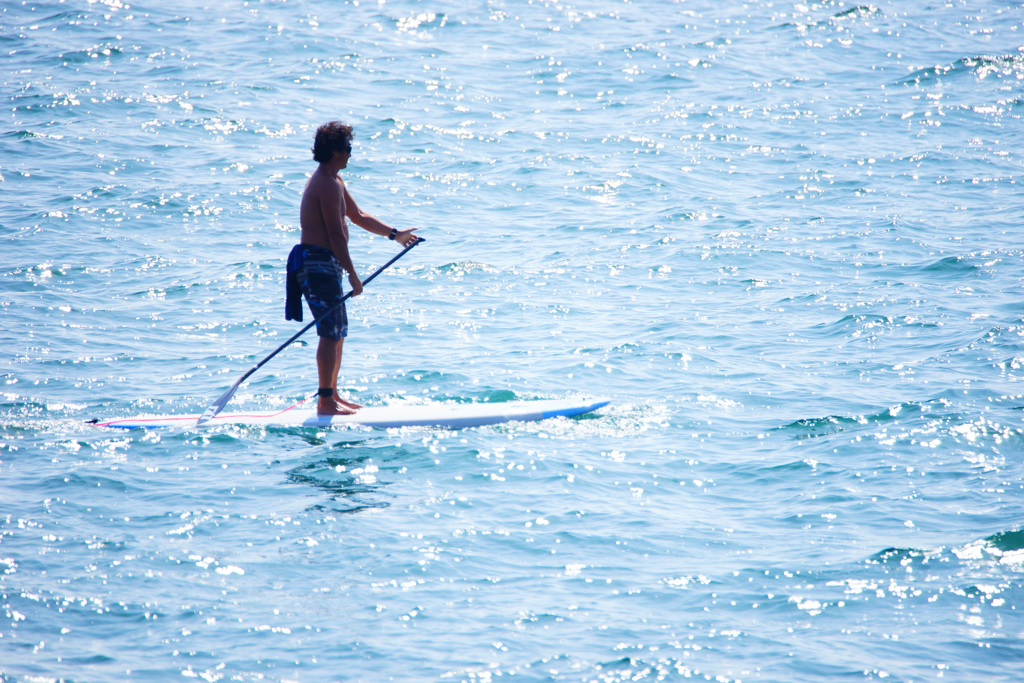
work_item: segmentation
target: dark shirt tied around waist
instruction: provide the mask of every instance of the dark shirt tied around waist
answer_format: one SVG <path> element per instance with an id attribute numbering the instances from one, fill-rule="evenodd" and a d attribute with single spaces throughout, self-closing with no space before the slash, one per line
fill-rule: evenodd
<path id="1" fill-rule="evenodd" d="M 303 317 L 303 311 L 301 290 L 297 277 L 297 271 L 303 266 L 303 246 L 301 243 L 294 246 L 287 259 L 285 316 L 286 320 L 294 320 L 302 323 Z"/>

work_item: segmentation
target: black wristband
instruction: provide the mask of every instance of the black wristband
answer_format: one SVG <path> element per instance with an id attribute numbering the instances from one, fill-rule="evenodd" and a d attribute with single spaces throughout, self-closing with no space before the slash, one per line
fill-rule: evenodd
<path id="1" fill-rule="evenodd" d="M 398 232 L 396 228 L 392 228 L 388 239 L 393 241 L 396 239 L 397 233 Z"/>

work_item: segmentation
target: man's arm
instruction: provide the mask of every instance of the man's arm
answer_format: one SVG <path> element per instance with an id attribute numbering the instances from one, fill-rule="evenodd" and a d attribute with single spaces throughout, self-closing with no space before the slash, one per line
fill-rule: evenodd
<path id="1" fill-rule="evenodd" d="M 319 194 L 319 199 L 321 214 L 324 220 L 326 234 L 332 251 L 339 262 L 348 274 L 353 297 L 359 295 L 362 290 L 362 282 L 357 274 L 348 249 L 348 241 L 342 221 L 343 189 L 337 182 L 328 183 L 324 191 Z"/>
<path id="2" fill-rule="evenodd" d="M 393 228 L 369 214 L 362 212 L 345 186 L 343 190 L 344 196 L 345 214 L 353 223 L 374 234 L 389 237 Z M 402 231 L 397 231 L 395 240 L 403 246 L 408 246 L 416 237 L 414 233 L 416 228 Z"/>

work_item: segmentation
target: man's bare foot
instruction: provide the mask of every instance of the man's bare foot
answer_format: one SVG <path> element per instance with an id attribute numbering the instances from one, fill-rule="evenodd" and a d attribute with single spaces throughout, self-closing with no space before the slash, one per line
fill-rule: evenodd
<path id="1" fill-rule="evenodd" d="M 354 411 L 359 409 L 363 407 L 362 405 L 351 402 L 344 399 L 337 393 L 335 393 L 334 398 L 336 402 L 349 409 Z"/>
<path id="2" fill-rule="evenodd" d="M 348 408 L 343 405 L 338 403 L 334 398 L 318 398 L 317 411 L 319 415 L 351 415 L 355 413 L 355 410 Z"/>

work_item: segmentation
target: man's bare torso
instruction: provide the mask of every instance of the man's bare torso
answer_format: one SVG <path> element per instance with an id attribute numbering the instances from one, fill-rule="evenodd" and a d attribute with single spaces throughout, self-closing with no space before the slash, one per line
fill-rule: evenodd
<path id="1" fill-rule="evenodd" d="M 311 176 L 304 190 L 300 205 L 301 243 L 318 246 L 335 251 L 336 256 L 340 256 L 335 248 L 341 249 L 342 245 L 332 243 L 329 224 L 340 222 L 341 237 L 347 245 L 348 237 L 348 228 L 345 218 L 345 210 L 344 187 L 340 178 L 333 176 L 322 167 L 318 167 Z M 340 215 L 331 220 L 323 215 L 324 205 L 340 205 Z"/>

